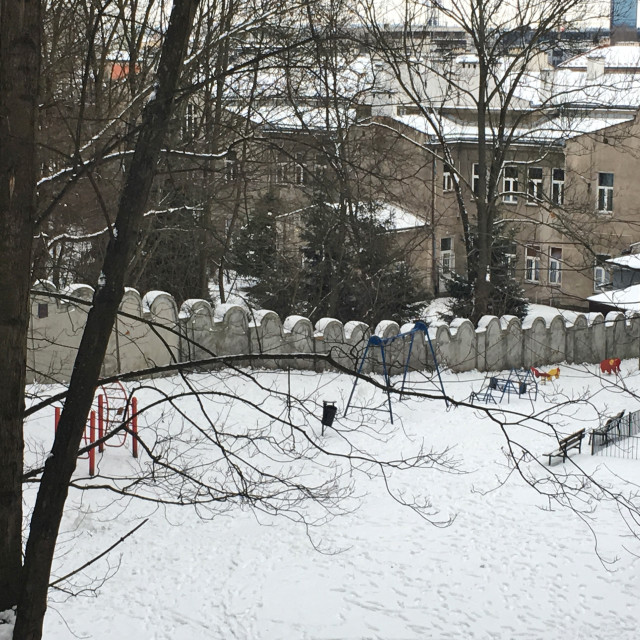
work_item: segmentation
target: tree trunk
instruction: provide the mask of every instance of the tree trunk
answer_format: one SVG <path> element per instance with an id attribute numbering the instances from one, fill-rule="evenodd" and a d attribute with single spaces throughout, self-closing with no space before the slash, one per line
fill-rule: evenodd
<path id="1" fill-rule="evenodd" d="M 101 276 L 96 290 L 74 366 L 67 397 L 58 427 L 51 455 L 46 462 L 31 523 L 31 527 L 25 553 L 22 585 L 13 640 L 37 640 L 41 638 L 52 562 L 60 523 L 71 477 L 76 465 L 76 458 L 118 308 L 123 295 L 126 269 L 135 249 L 138 231 L 146 205 L 165 133 L 169 122 L 173 100 L 186 50 L 198 0 L 175 0 L 167 33 L 163 45 L 155 94 L 146 105 L 134 154 L 120 198 L 114 233 L 109 242 Z"/>
<path id="2" fill-rule="evenodd" d="M 35 140 L 40 52 L 40 0 L 1 0 L 0 5 L 0 301 L 0 349 L 3 378 L 0 388 L 0 506 L 0 611 L 17 604 L 22 564 L 22 524 L 23 422 L 32 242 L 35 216 L 36 166 Z"/>

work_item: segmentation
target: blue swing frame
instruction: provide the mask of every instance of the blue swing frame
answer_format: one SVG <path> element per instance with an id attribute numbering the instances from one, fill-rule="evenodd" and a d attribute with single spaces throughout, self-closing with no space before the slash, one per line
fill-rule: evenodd
<path id="1" fill-rule="evenodd" d="M 402 384 L 400 391 L 400 398 L 404 390 L 407 375 L 414 341 L 416 333 L 421 332 L 426 337 L 434 362 L 440 386 L 447 409 L 449 405 L 446 395 L 435 350 L 429 336 L 428 327 L 423 321 L 417 321 L 411 330 L 387 338 L 383 338 L 379 336 L 371 336 L 369 339 L 357 370 L 357 376 L 361 373 L 369 351 L 370 347 L 380 347 L 383 370 L 383 374 L 387 389 L 387 398 L 391 424 L 393 424 L 393 416 L 390 390 L 391 386 L 389 373 L 386 362 L 385 353 L 385 347 L 398 339 L 403 339 L 410 335 L 410 341 L 409 348 L 406 360 L 404 364 Z M 343 415 L 347 415 L 359 378 L 356 377 Z"/>

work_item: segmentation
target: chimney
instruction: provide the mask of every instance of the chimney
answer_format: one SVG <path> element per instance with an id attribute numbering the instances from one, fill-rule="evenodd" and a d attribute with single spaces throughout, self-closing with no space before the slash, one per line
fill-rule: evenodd
<path id="1" fill-rule="evenodd" d="M 615 44 L 625 41 L 629 42 L 638 40 L 637 31 L 637 8 L 638 0 L 611 0 L 610 27 L 610 40 L 611 44 Z"/>
<path id="2" fill-rule="evenodd" d="M 599 50 L 595 50 L 595 51 L 588 53 L 586 57 L 587 63 L 586 75 L 588 81 L 596 81 L 604 75 L 605 69 L 605 58 L 603 53 Z"/>

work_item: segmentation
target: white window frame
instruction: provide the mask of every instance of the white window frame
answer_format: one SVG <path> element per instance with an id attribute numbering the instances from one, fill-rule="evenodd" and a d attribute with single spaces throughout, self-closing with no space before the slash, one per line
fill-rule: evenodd
<path id="1" fill-rule="evenodd" d="M 543 167 L 529 167 L 527 170 L 527 204 L 532 205 L 537 205 L 542 201 L 544 196 L 543 191 Z M 536 177 L 532 177 L 535 171 Z"/>
<path id="2" fill-rule="evenodd" d="M 229 151 L 226 156 L 224 162 L 224 181 L 228 183 L 236 181 L 238 177 L 238 163 L 236 154 L 232 151 Z"/>
<path id="3" fill-rule="evenodd" d="M 290 169 L 288 160 L 279 159 L 276 164 L 275 171 L 275 183 L 281 185 L 288 184 L 290 180 L 289 177 Z"/>
<path id="4" fill-rule="evenodd" d="M 303 153 L 297 153 L 296 156 L 296 161 L 293 170 L 294 176 L 294 183 L 301 186 L 307 184 L 307 169 Z"/>
<path id="5" fill-rule="evenodd" d="M 473 163 L 472 170 L 472 191 L 474 196 L 479 198 L 479 180 L 480 176 L 479 171 L 479 163 Z"/>
<path id="6" fill-rule="evenodd" d="M 562 282 L 562 248 L 558 247 L 549 247 L 549 262 L 548 279 L 550 285 L 559 286 Z"/>
<path id="7" fill-rule="evenodd" d="M 614 183 L 614 174 L 610 172 L 598 172 L 598 190 L 597 192 L 598 200 L 597 204 L 599 213 L 609 214 L 613 213 Z M 605 176 L 611 176 L 611 184 L 602 184 L 606 180 Z"/>
<path id="8" fill-rule="evenodd" d="M 541 250 L 539 245 L 525 245 L 525 267 L 524 278 L 526 282 L 536 283 L 540 283 L 540 254 Z"/>
<path id="9" fill-rule="evenodd" d="M 565 189 L 565 170 L 562 168 L 552 168 L 552 188 L 551 192 L 552 202 L 555 205 L 560 206 L 564 205 Z"/>
<path id="10" fill-rule="evenodd" d="M 503 169 L 503 201 L 509 204 L 513 204 L 517 203 L 518 181 L 518 167 L 514 165 L 506 165 Z M 515 175 L 507 175 L 511 173 L 515 171 Z"/>
<path id="11" fill-rule="evenodd" d="M 198 125 L 198 116 L 196 106 L 191 102 L 186 103 L 183 126 L 183 138 L 194 138 Z"/>
<path id="12" fill-rule="evenodd" d="M 507 271 L 510 277 L 515 278 L 517 271 L 517 254 L 514 249 L 510 252 L 506 252 L 504 255 Z"/>
<path id="13" fill-rule="evenodd" d="M 606 265 L 606 260 L 610 258 L 610 255 L 599 255 L 595 257 L 593 272 L 593 291 L 601 292 L 605 286 L 611 283 L 611 272 Z"/>
<path id="14" fill-rule="evenodd" d="M 442 184 L 442 188 L 443 192 L 449 192 L 454 190 L 453 173 L 451 166 L 447 163 L 443 163 Z"/>
<path id="15" fill-rule="evenodd" d="M 455 262 L 454 241 L 453 237 L 448 236 L 440 239 L 439 273 L 439 287 L 443 292 L 446 288 L 446 284 L 452 277 L 455 270 Z M 448 245 L 449 249 L 443 249 L 443 245 Z"/>

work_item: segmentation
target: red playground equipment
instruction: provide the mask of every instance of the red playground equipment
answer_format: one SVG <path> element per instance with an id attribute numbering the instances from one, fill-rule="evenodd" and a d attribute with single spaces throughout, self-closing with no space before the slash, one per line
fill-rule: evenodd
<path id="1" fill-rule="evenodd" d="M 536 378 L 540 378 L 542 383 L 546 383 L 547 380 L 558 379 L 560 374 L 560 368 L 558 367 L 553 368 L 546 372 L 538 370 L 534 367 L 531 367 L 531 370 Z"/>
<path id="2" fill-rule="evenodd" d="M 620 372 L 621 358 L 610 358 L 600 361 L 600 368 L 602 373 L 611 374 L 619 374 Z"/>
<path id="3" fill-rule="evenodd" d="M 101 454 L 105 447 L 121 447 L 126 443 L 128 432 L 132 433 L 132 454 L 134 458 L 138 458 L 137 419 L 137 399 L 133 396 L 129 397 L 122 383 L 118 381 L 99 387 L 97 395 L 94 399 L 93 407 L 90 413 L 89 422 L 83 436 L 84 446 L 89 448 L 86 456 L 78 456 L 89 461 L 89 476 L 95 476 L 95 463 L 96 447 Z M 55 407 L 55 428 L 57 429 L 61 413 L 61 407 Z M 130 425 L 128 430 L 120 429 L 123 425 Z M 112 431 L 118 431 L 113 437 L 108 437 Z"/>

